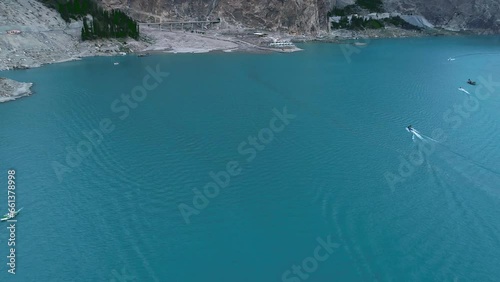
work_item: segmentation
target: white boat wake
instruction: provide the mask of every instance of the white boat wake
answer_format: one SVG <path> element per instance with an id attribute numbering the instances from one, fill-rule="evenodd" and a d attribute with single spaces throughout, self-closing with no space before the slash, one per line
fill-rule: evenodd
<path id="1" fill-rule="evenodd" d="M 430 140 L 437 143 L 441 143 L 440 142 L 430 137 L 423 134 L 418 133 L 422 136 L 420 137 L 422 137 L 427 140 Z"/>
<path id="2" fill-rule="evenodd" d="M 430 140 L 434 142 L 440 143 L 440 142 L 432 138 L 421 133 L 417 130 L 413 128 L 409 129 L 407 127 L 407 132 L 408 130 L 411 134 L 412 132 L 412 140 L 415 140 L 415 136 L 416 137 L 421 140 L 425 142 L 426 141 Z"/>
<path id="3" fill-rule="evenodd" d="M 458 90 L 464 92 L 469 95 L 471 94 L 468 92 L 468 91 L 461 87 L 459 87 Z"/>
<path id="4" fill-rule="evenodd" d="M 450 152 L 477 166 L 483 169 L 498 175 L 500 175 L 500 172 L 490 168 L 483 164 L 476 161 L 453 150 L 447 146 L 436 140 L 430 137 L 420 133 L 420 132 L 413 128 L 409 129 L 406 130 L 413 134 L 412 135 L 412 140 L 415 140 L 415 137 L 425 142 L 432 141 L 440 145 L 444 148 L 445 148 Z"/>
<path id="5" fill-rule="evenodd" d="M 424 139 L 422 136 L 417 130 L 413 129 L 412 131 L 414 138 L 415 136 L 421 140 L 425 140 Z"/>

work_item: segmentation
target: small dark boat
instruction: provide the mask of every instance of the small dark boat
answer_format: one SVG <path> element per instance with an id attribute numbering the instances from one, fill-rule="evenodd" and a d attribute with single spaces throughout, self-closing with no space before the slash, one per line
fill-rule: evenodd
<path id="1" fill-rule="evenodd" d="M 466 82 L 471 85 L 476 85 L 476 82 L 472 81 L 470 79 Z"/>

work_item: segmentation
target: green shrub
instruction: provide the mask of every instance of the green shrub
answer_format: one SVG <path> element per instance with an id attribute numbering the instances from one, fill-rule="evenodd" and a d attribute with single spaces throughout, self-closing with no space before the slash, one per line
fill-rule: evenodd
<path id="1" fill-rule="evenodd" d="M 356 5 L 357 5 L 372 12 L 383 12 L 383 4 L 381 0 L 356 0 Z"/>
<path id="2" fill-rule="evenodd" d="M 338 28 L 354 30 L 369 29 L 379 29 L 384 27 L 384 25 L 382 21 L 372 19 L 366 20 L 362 17 L 357 17 L 355 16 L 351 17 L 350 23 L 347 16 L 342 16 L 339 22 L 340 23 L 332 23 L 331 27 L 335 29 L 340 29 Z"/>
<path id="3" fill-rule="evenodd" d="M 329 11 L 327 15 L 328 17 L 335 16 L 346 16 L 357 13 L 358 11 L 358 6 L 356 5 L 348 5 L 343 8 L 339 8 L 335 7 L 330 11 Z"/>
<path id="4" fill-rule="evenodd" d="M 49 7 L 56 9 L 64 20 L 68 22 L 72 19 L 83 19 L 83 26 L 81 32 L 81 36 L 82 40 L 89 40 L 101 38 L 116 38 L 131 37 L 137 39 L 139 36 L 139 30 L 137 22 L 135 21 L 123 12 L 118 10 L 107 11 L 102 8 L 93 0 L 42 0 L 43 3 Z M 91 23 L 84 17 L 90 14 L 94 20 Z"/>
<path id="5" fill-rule="evenodd" d="M 373 19 L 371 19 L 366 21 L 365 20 L 364 26 L 369 29 L 379 29 L 384 27 L 384 25 L 381 21 Z"/>
<path id="6" fill-rule="evenodd" d="M 400 28 L 412 30 L 421 30 L 421 28 L 411 24 L 402 19 L 401 17 L 397 16 L 395 17 L 391 17 L 383 20 L 385 21 L 385 22 Z"/>

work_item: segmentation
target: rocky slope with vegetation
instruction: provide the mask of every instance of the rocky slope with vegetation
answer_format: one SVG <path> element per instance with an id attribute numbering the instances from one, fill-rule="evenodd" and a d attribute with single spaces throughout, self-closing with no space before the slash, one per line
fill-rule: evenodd
<path id="1" fill-rule="evenodd" d="M 239 26 L 278 31 L 279 30 L 291 33 L 304 33 L 313 34 L 326 29 L 326 14 L 334 7 L 343 7 L 359 1 L 369 4 L 378 0 L 173 0 L 169 1 L 159 0 L 98 0 L 110 8 L 127 9 L 134 18 L 151 22 L 163 20 L 184 19 L 222 18 L 228 25 Z M 422 15 L 435 25 L 444 28 L 454 30 L 466 29 L 480 32 L 491 31 L 500 31 L 500 1 L 493 0 L 381 0 L 383 11 L 407 14 Z"/>
<path id="2" fill-rule="evenodd" d="M 140 49 L 144 43 L 129 39 L 126 40 L 127 44 L 124 44 L 125 40 L 88 41 L 82 42 L 81 37 L 82 22 L 74 21 L 70 23 L 64 21 L 57 11 L 49 8 L 36 0 L 9 0 L 0 2 L 0 70 L 11 69 L 21 69 L 39 66 L 43 64 L 73 60 L 81 57 L 99 55 L 114 55 L 130 49 Z"/>
<path id="3" fill-rule="evenodd" d="M 500 32 L 500 1 L 496 0 L 435 0 L 381 0 L 382 4 L 383 10 L 387 12 L 398 12 L 403 14 L 422 15 L 430 22 L 437 27 L 457 31 L 463 30 L 478 33 L 496 33 Z M 336 0 L 334 6 L 342 8 L 346 6 L 355 4 L 358 0 Z M 376 2 L 378 1 L 364 0 L 362 2 Z"/>
<path id="4" fill-rule="evenodd" d="M 453 30 L 471 30 L 479 33 L 490 32 L 498 33 L 500 30 L 500 1 L 496 0 L 483 0 L 479 1 L 475 0 L 384 0 L 384 7 L 388 10 L 396 10 L 405 13 L 410 13 L 424 16 L 434 25 Z"/>
<path id="5" fill-rule="evenodd" d="M 139 41 L 130 38 L 82 41 L 82 20 L 67 22 L 56 9 L 51 9 L 42 3 L 55 3 L 67 0 L 9 0 L 0 2 L 0 70 L 33 67 L 48 63 L 65 61 L 93 55 L 115 55 L 121 52 L 148 50 L 162 50 L 174 52 L 193 51 L 193 44 L 196 52 L 236 49 L 244 45 L 236 33 L 245 34 L 250 32 L 244 28 L 264 31 L 279 39 L 293 34 L 297 38 L 303 35 L 310 40 L 321 34 L 323 39 L 327 29 L 327 17 L 334 7 L 340 8 L 357 3 L 362 4 L 364 13 L 371 13 L 373 3 L 383 1 L 376 7 L 387 12 L 399 12 L 405 14 L 424 15 L 433 25 L 451 30 L 471 30 L 476 33 L 500 32 L 499 23 L 500 5 L 497 0 L 468 1 L 460 0 L 220 0 L 94 0 L 107 10 L 117 9 L 141 22 L 162 22 L 176 20 L 200 20 L 221 18 L 221 23 L 210 33 L 198 36 L 194 33 L 188 36 L 182 30 L 166 35 L 151 28 L 141 28 L 144 32 Z M 405 30 L 401 22 L 393 21 L 376 32 L 368 31 L 369 36 L 379 37 L 418 36 L 416 32 Z M 360 30 L 373 27 L 373 23 L 360 23 Z M 103 34 L 112 34 L 118 30 L 114 27 L 108 31 L 103 29 Z M 352 37 L 359 37 L 359 31 L 348 33 Z M 338 30 L 334 30 L 330 36 L 337 37 Z"/>
<path id="6" fill-rule="evenodd" d="M 232 36 L 224 36 L 220 34 L 200 34 L 181 31 L 160 31 L 154 28 L 141 27 L 140 39 L 126 38 L 115 38 L 95 39 L 87 41 L 82 41 L 82 30 L 83 24 L 82 20 L 65 21 L 57 10 L 49 7 L 36 0 L 9 0 L 0 2 L 0 71 L 11 69 L 22 69 L 40 66 L 46 64 L 68 61 L 90 56 L 113 55 L 135 52 L 150 52 L 154 51 L 171 52 L 206 52 L 218 50 L 244 50 L 253 49 L 251 45 L 241 43 Z M 120 29 L 113 28 L 115 32 L 120 33 Z M 122 34 L 114 34 L 122 37 Z"/>
<path id="7" fill-rule="evenodd" d="M 149 22 L 156 22 L 168 20 L 187 20 L 213 18 L 222 18 L 227 27 L 248 27 L 272 31 L 285 31 L 291 33 L 315 33 L 326 27 L 326 14 L 333 4 L 331 0 L 229 0 L 174 0 L 170 1 L 154 0 L 100 0 L 106 7 L 126 9 L 135 18 Z"/>

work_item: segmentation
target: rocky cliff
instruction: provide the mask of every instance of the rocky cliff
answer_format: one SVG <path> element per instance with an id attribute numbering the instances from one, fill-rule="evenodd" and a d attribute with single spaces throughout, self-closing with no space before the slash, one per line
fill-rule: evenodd
<path id="1" fill-rule="evenodd" d="M 326 15 L 333 5 L 334 0 L 212 0 L 99 0 L 110 8 L 116 8 L 127 9 L 132 16 L 142 21 L 159 22 L 159 20 L 190 19 L 222 18 L 226 26 L 241 27 L 250 27 L 275 31 L 285 31 L 291 33 L 314 33 L 326 27 Z"/>
<path id="2" fill-rule="evenodd" d="M 435 26 L 455 31 L 464 30 L 471 30 L 480 33 L 500 32 L 500 1 L 496 0 L 382 0 L 385 12 L 398 12 L 404 14 L 422 15 Z M 354 4 L 356 0 L 334 0 L 333 5 L 339 7 Z"/>
<path id="3" fill-rule="evenodd" d="M 99 0 L 110 8 L 116 8 L 127 9 L 134 17 L 144 21 L 152 21 L 180 19 L 203 19 L 209 17 L 214 18 L 221 17 L 225 22 L 226 26 L 241 27 L 250 27 L 275 31 L 279 30 L 291 33 L 306 33 L 313 34 L 320 30 L 326 30 L 326 14 L 334 6 L 343 6 L 354 3 L 354 0 Z M 411 13 L 424 16 L 433 24 L 437 26 L 455 30 L 466 29 L 500 31 L 500 1 L 496 0 L 383 0 L 386 11 L 391 12 Z"/>
<path id="4" fill-rule="evenodd" d="M 480 32 L 500 32 L 500 1 L 496 0 L 384 0 L 385 9 L 391 11 L 398 11 L 404 13 L 411 13 L 425 16 L 431 23 L 437 26 L 453 30 L 474 30 Z"/>

